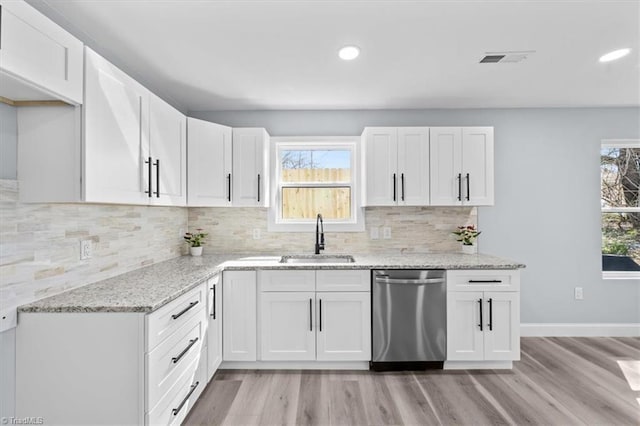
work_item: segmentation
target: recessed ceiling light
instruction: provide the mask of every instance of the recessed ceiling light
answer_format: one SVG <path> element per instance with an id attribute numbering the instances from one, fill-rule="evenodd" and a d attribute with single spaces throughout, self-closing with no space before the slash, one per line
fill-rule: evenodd
<path id="1" fill-rule="evenodd" d="M 339 57 L 344 60 L 352 60 L 358 57 L 360 52 L 360 49 L 356 46 L 345 46 L 339 50 Z"/>
<path id="2" fill-rule="evenodd" d="M 608 62 L 616 60 L 621 58 L 629 54 L 631 50 L 630 48 L 625 48 L 617 50 L 608 53 L 600 57 L 599 60 L 601 62 Z"/>

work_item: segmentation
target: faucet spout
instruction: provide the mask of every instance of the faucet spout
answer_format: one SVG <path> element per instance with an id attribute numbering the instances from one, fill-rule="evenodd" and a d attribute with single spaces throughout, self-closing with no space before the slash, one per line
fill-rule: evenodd
<path id="1" fill-rule="evenodd" d="M 324 234 L 322 214 L 317 214 L 316 226 L 315 245 L 315 254 L 320 254 L 320 251 L 325 249 Z"/>

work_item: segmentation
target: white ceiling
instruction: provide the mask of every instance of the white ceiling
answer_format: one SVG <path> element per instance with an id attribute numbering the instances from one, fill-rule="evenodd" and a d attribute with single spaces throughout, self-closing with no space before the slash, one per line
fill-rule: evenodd
<path id="1" fill-rule="evenodd" d="M 335 109 L 365 109 L 507 107 L 618 106 L 640 105 L 640 1 L 346 1 L 282 0 L 278 1 L 134 0 L 28 0 L 38 8 L 168 100 L 186 110 Z M 478 64 L 487 51 L 536 51 L 521 63 Z M 360 46 L 362 55 L 352 63 L 338 60 L 337 50 L 347 43 Z M 632 54 L 616 62 L 602 64 L 597 61 L 602 54 L 623 47 L 633 48 Z"/>

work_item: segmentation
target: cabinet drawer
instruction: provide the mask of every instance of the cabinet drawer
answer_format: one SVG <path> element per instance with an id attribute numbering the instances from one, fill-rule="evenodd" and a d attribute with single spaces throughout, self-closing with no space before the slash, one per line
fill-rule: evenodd
<path id="1" fill-rule="evenodd" d="M 200 358 L 205 337 L 206 323 L 205 310 L 202 306 L 198 311 L 198 315 L 193 317 L 174 333 L 157 346 L 154 350 L 146 355 L 147 377 L 148 382 L 146 407 L 148 411 L 153 409 L 159 401 L 176 383 L 184 374 L 193 375 L 193 371 L 188 371 L 193 362 Z"/>
<path id="2" fill-rule="evenodd" d="M 447 291 L 483 291 L 487 290 L 516 291 L 520 291 L 520 274 L 519 270 L 447 270 Z"/>
<path id="3" fill-rule="evenodd" d="M 188 413 L 195 403 L 199 395 L 206 384 L 205 379 L 197 368 L 198 360 L 194 360 L 187 370 L 192 373 L 181 376 L 179 380 L 161 400 L 153 410 L 146 413 L 146 425 L 180 425 L 183 421 Z"/>
<path id="4" fill-rule="evenodd" d="M 315 291 L 315 270 L 259 270 L 258 275 L 261 291 L 267 292 L 272 291 L 302 292 L 311 291 Z"/>
<path id="5" fill-rule="evenodd" d="M 163 340 L 174 332 L 193 317 L 198 314 L 199 309 L 205 306 L 206 294 L 205 285 L 199 285 L 199 286 L 157 310 L 147 315 L 146 319 L 147 341 L 147 352 L 151 351 Z"/>
<path id="6" fill-rule="evenodd" d="M 370 291 L 371 287 L 371 270 L 316 270 L 316 276 L 317 280 L 316 287 L 316 291 L 351 292 Z"/>

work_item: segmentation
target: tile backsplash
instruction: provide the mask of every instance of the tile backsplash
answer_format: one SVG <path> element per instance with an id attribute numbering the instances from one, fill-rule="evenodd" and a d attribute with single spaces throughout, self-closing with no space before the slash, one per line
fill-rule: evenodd
<path id="1" fill-rule="evenodd" d="M 187 229 L 187 209 L 176 207 L 159 207 L 83 204 L 25 204 L 18 202 L 18 184 L 16 180 L 0 180 L 0 300 L 3 308 L 19 305 L 73 288 L 121 274 L 148 265 L 180 256 L 186 248 L 179 231 Z M 93 252 L 91 260 L 80 260 L 80 240 L 92 239 Z"/>
<path id="2" fill-rule="evenodd" d="M 390 253 L 394 254 L 411 253 L 460 252 L 460 245 L 451 233 L 457 225 L 470 224 L 477 224 L 477 209 L 472 207 L 373 207 L 365 209 L 366 232 L 325 233 L 326 253 Z M 252 253 L 269 254 L 292 253 L 313 253 L 315 239 L 313 232 L 267 232 L 267 208 L 189 208 L 189 229 L 201 228 L 209 234 L 205 248 L 205 253 Z M 374 241 L 370 237 L 371 227 L 380 227 L 380 239 Z M 391 239 L 382 239 L 382 227 L 391 227 Z M 254 228 L 260 229 L 261 239 L 253 239 Z"/>
<path id="3" fill-rule="evenodd" d="M 0 309 L 9 308 L 185 254 L 187 250 L 180 231 L 202 228 L 209 234 L 204 253 L 254 253 L 258 254 L 311 253 L 314 247 L 314 232 L 267 232 L 267 208 L 195 208 L 84 204 L 23 204 L 18 201 L 18 182 L 14 180 L 0 180 Z M 326 232 L 326 253 L 424 253 L 460 251 L 460 246 L 450 232 L 459 224 L 477 224 L 477 209 L 468 207 L 378 207 L 365 209 L 366 232 Z M 91 260 L 80 260 L 80 240 L 92 240 L 93 251 Z M 381 239 L 371 240 L 370 233 L 371 227 L 379 227 Z M 382 239 L 382 227 L 390 227 L 392 239 Z M 261 239 L 253 239 L 253 231 L 260 228 Z"/>

